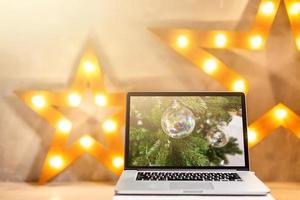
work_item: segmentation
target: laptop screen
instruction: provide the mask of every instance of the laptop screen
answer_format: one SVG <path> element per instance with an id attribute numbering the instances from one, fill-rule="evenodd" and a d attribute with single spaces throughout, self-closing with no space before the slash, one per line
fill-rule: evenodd
<path id="1" fill-rule="evenodd" d="M 162 168 L 166 167 L 171 168 L 215 168 L 244 167 L 248 166 L 248 155 L 245 155 L 245 147 L 246 149 L 244 134 L 246 123 L 244 119 L 245 115 L 244 96 L 239 93 L 231 93 L 222 95 L 211 93 L 204 95 L 195 94 L 191 95 L 185 94 L 176 95 L 171 93 L 165 93 L 168 95 L 133 95 L 129 97 L 129 101 L 127 117 L 129 120 L 127 123 L 127 138 L 126 161 L 127 167 L 144 168 Z"/>

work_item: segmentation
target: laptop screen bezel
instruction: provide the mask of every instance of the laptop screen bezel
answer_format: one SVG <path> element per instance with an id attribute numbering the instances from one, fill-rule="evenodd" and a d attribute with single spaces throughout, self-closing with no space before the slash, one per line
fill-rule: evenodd
<path id="1" fill-rule="evenodd" d="M 124 165 L 125 163 L 124 170 L 130 170 L 153 169 L 151 170 L 160 169 L 183 169 L 181 170 L 188 169 L 228 169 L 245 170 L 249 171 L 249 159 L 248 150 L 247 127 L 247 114 L 246 105 L 245 94 L 240 92 L 128 92 L 126 100 L 126 116 L 125 139 L 125 158 Z M 236 96 L 241 97 L 242 111 L 243 134 L 244 144 L 244 154 L 245 166 L 181 166 L 129 166 L 129 148 L 130 114 L 130 98 L 133 96 L 142 96 L 140 97 L 147 96 Z"/>

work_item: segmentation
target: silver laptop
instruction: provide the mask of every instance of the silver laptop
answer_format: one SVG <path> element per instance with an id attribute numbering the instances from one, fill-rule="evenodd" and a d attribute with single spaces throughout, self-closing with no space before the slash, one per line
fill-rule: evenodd
<path id="1" fill-rule="evenodd" d="M 116 186 L 115 193 L 119 195 L 125 194 L 163 195 L 266 195 L 270 191 L 249 169 L 245 97 L 244 93 L 229 92 L 134 92 L 128 93 L 127 100 L 125 150 L 125 168 Z"/>

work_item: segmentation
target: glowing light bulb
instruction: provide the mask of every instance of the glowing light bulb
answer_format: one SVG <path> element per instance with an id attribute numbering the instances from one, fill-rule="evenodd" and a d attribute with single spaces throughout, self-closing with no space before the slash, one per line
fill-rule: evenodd
<path id="1" fill-rule="evenodd" d="M 224 47 L 226 45 L 227 41 L 227 39 L 225 35 L 223 34 L 217 34 L 215 38 L 215 45 L 218 47 Z"/>
<path id="2" fill-rule="evenodd" d="M 81 96 L 77 93 L 72 93 L 68 95 L 68 101 L 71 106 L 75 107 L 80 105 L 81 101 Z"/>
<path id="3" fill-rule="evenodd" d="M 58 169 L 62 167 L 63 165 L 63 160 L 61 156 L 52 156 L 54 157 L 50 158 L 49 163 L 52 168 L 54 168 Z"/>
<path id="4" fill-rule="evenodd" d="M 40 95 L 36 95 L 32 97 L 31 100 L 31 101 L 34 106 L 35 107 L 39 109 L 44 108 L 46 104 L 46 101 L 44 97 Z"/>
<path id="5" fill-rule="evenodd" d="M 245 85 L 244 81 L 240 80 L 238 80 L 234 82 L 233 85 L 233 90 L 236 91 L 241 92 L 245 91 Z"/>
<path id="6" fill-rule="evenodd" d="M 290 14 L 295 15 L 299 14 L 300 12 L 300 2 L 296 2 L 292 4 L 289 10 Z"/>
<path id="7" fill-rule="evenodd" d="M 82 137 L 79 141 L 81 146 L 88 149 L 89 148 L 94 144 L 94 140 L 89 136 L 86 136 Z"/>
<path id="8" fill-rule="evenodd" d="M 287 114 L 287 111 L 286 110 L 282 108 L 277 108 L 279 109 L 276 109 L 275 113 L 275 117 L 280 120 L 284 120 L 282 119 L 286 118 Z"/>
<path id="9" fill-rule="evenodd" d="M 248 142 L 250 143 L 254 143 L 256 141 L 257 137 L 257 133 L 253 130 L 249 129 L 248 132 Z"/>
<path id="10" fill-rule="evenodd" d="M 111 120 L 106 120 L 103 124 L 103 128 L 105 132 L 112 132 L 116 131 L 117 127 L 117 125 L 115 121 Z"/>
<path id="11" fill-rule="evenodd" d="M 257 36 L 252 36 L 250 39 L 250 44 L 253 49 L 257 49 L 261 48 L 263 40 L 261 36 L 259 35 L 255 35 Z"/>
<path id="12" fill-rule="evenodd" d="M 64 133 L 66 133 L 70 132 L 71 128 L 72 128 L 72 124 L 69 120 L 63 119 L 59 121 L 57 126 L 60 131 Z"/>
<path id="13" fill-rule="evenodd" d="M 83 63 L 84 71 L 87 73 L 93 73 L 96 69 L 95 65 L 92 63 L 88 61 L 86 61 Z"/>
<path id="14" fill-rule="evenodd" d="M 124 162 L 123 158 L 121 157 L 115 157 L 113 160 L 113 165 L 115 168 L 119 168 L 123 166 Z"/>
<path id="15" fill-rule="evenodd" d="M 182 35 L 178 36 L 178 37 L 176 42 L 178 47 L 183 48 L 187 47 L 189 43 L 188 38 L 186 36 Z"/>
<path id="16" fill-rule="evenodd" d="M 211 74 L 217 69 L 217 63 L 216 61 L 212 59 L 209 59 L 204 62 L 204 66 L 203 69 L 206 73 Z"/>
<path id="17" fill-rule="evenodd" d="M 98 94 L 96 95 L 94 100 L 95 100 L 96 105 L 101 106 L 105 106 L 107 104 L 107 100 L 106 96 L 105 96 L 101 94 Z"/>
<path id="18" fill-rule="evenodd" d="M 300 35 L 296 40 L 296 44 L 299 50 L 300 48 Z"/>
<path id="19" fill-rule="evenodd" d="M 262 13 L 266 15 L 270 15 L 270 14 L 274 13 L 275 9 L 275 6 L 273 2 L 269 1 L 267 2 L 266 2 L 262 4 L 260 9 Z"/>

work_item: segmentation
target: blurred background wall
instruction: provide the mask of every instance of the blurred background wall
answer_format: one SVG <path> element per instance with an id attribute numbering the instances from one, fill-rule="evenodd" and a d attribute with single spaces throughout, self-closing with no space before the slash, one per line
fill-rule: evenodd
<path id="1" fill-rule="evenodd" d="M 0 181 L 33 181 L 37 179 L 53 134 L 53 129 L 19 100 L 13 90 L 28 89 L 62 89 L 67 87 L 71 79 L 80 55 L 87 41 L 92 41 L 95 46 L 103 68 L 107 87 L 113 91 L 179 91 L 226 90 L 221 85 L 171 50 L 146 28 L 154 26 L 182 27 L 208 29 L 235 30 L 246 30 L 250 27 L 258 5 L 259 0 L 186 0 L 182 1 L 164 0 L 68 0 L 64 1 L 52 0 L 31 0 L 25 1 L 9 0 L 0 0 L 0 151 Z M 300 115 L 300 54 L 296 51 L 285 9 L 282 5 L 278 13 L 265 49 L 260 52 L 252 52 L 244 50 L 214 50 L 210 51 L 248 80 L 250 84 L 248 99 L 248 108 L 249 122 L 252 122 L 279 102 L 282 102 Z M 258 176 L 266 181 L 300 181 L 300 140 L 283 128 L 279 128 L 251 150 L 251 166 Z M 55 180 L 109 180 L 113 175 L 89 156 L 84 156 Z M 98 116 L 92 112 L 77 112 L 71 113 L 75 119 L 90 121 Z M 83 130 L 88 130 L 95 125 L 91 123 L 86 123 Z"/>

